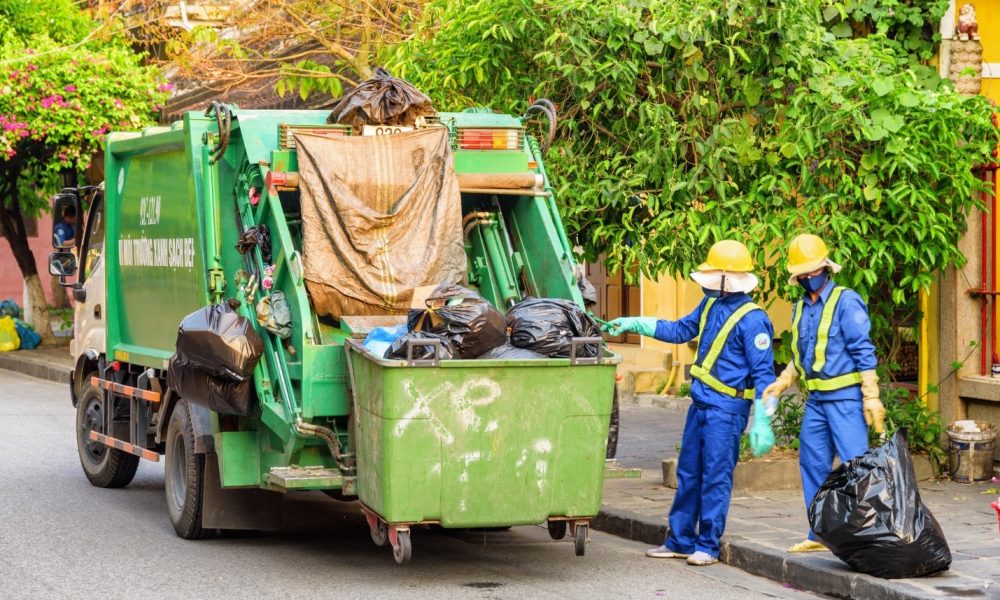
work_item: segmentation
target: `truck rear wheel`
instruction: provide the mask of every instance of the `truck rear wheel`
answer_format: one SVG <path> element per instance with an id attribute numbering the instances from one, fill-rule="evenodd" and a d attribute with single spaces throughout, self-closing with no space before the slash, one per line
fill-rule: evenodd
<path id="1" fill-rule="evenodd" d="M 102 391 L 90 383 L 89 373 L 83 380 L 76 407 L 77 444 L 81 465 L 88 479 L 94 487 L 107 488 L 120 488 L 129 484 L 133 479 L 139 464 L 139 457 L 107 446 L 102 443 L 90 440 L 89 436 L 90 430 L 105 434 L 104 427 L 105 419 L 103 405 Z"/>
<path id="2" fill-rule="evenodd" d="M 195 452 L 193 427 L 186 402 L 180 401 L 171 414 L 165 441 L 165 490 L 167 509 L 172 524 L 178 536 L 185 539 L 201 539 L 209 536 L 211 532 L 202 528 L 201 511 L 204 486 L 204 455 L 200 455 Z"/>

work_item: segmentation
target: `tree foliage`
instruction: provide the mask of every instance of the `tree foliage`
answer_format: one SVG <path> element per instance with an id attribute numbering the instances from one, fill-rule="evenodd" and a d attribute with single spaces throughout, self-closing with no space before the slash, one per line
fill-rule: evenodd
<path id="1" fill-rule="evenodd" d="M 401 40 L 419 15 L 422 0 L 260 0 L 217 7 L 207 4 L 199 7 L 214 16 L 209 24 L 192 26 L 188 31 L 164 20 L 164 5 L 158 0 L 101 0 L 102 11 L 142 15 L 128 19 L 134 42 L 157 50 L 157 62 L 171 71 L 172 78 L 183 86 L 187 83 L 221 92 L 237 89 L 253 89 L 276 84 L 280 95 L 294 91 L 304 99 L 313 93 L 341 94 L 342 90 L 371 77 L 375 58 L 383 47 Z"/>
<path id="2" fill-rule="evenodd" d="M 562 113 L 558 139 L 547 157 L 567 226 L 591 259 L 604 252 L 611 268 L 626 266 L 653 277 L 666 272 L 688 275 L 715 240 L 730 236 L 748 244 L 764 272 L 764 291 L 796 298 L 779 259 L 790 237 L 805 230 L 825 237 L 845 269 L 839 279 L 871 300 L 876 334 L 884 343 L 895 334 L 894 325 L 915 309 L 915 291 L 929 284 L 933 271 L 965 262 L 956 245 L 981 185 L 971 168 L 988 161 L 997 138 L 986 99 L 958 97 L 930 68 L 918 66 L 900 44 L 879 33 L 858 39 L 838 38 L 828 29 L 818 0 L 561 0 L 482 0 L 460 3 L 437 0 L 428 7 L 415 35 L 386 57 L 390 69 L 421 87 L 443 108 L 481 104 L 507 111 L 526 106 L 528 97 L 549 97 Z"/>
<path id="3" fill-rule="evenodd" d="M 117 36 L 89 19 L 72 0 L 0 0 L 0 15 L 5 17 L 0 26 L 0 225 L 29 287 L 36 314 L 30 319 L 45 337 L 49 335 L 44 295 L 38 282 L 34 258 L 28 246 L 24 219 L 47 209 L 49 195 L 58 188 L 60 176 L 69 174 L 71 179 L 89 166 L 94 154 L 101 150 L 105 134 L 111 129 L 132 130 L 154 122 L 155 111 L 166 96 L 155 69 L 141 65 L 140 58 Z"/>

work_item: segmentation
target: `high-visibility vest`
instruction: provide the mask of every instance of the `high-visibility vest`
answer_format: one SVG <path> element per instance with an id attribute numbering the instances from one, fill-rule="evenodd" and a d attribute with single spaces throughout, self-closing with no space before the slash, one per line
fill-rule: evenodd
<path id="1" fill-rule="evenodd" d="M 809 391 L 833 391 L 861 384 L 861 372 L 851 372 L 827 379 L 815 378 L 808 378 L 807 373 L 802 364 L 798 343 L 799 339 L 799 323 L 804 307 L 804 299 L 800 299 L 797 305 L 792 327 L 792 347 L 794 364 L 805 387 Z M 841 295 L 846 288 L 838 286 L 833 289 L 822 312 L 817 334 L 816 346 L 814 354 L 813 371 L 820 374 L 826 363 L 826 351 L 829 341 L 829 336 L 836 307 Z"/>
<path id="2" fill-rule="evenodd" d="M 691 376 L 718 392 L 737 398 L 753 400 L 755 393 L 753 388 L 740 390 L 726 384 L 711 374 L 713 368 L 727 341 L 730 334 L 742 317 L 754 310 L 763 310 L 752 302 L 744 304 L 731 314 L 715 337 L 708 351 L 702 360 L 691 366 Z M 708 314 L 715 302 L 716 298 L 709 298 L 701 314 L 699 330 L 699 355 L 704 339 L 704 333 Z"/>

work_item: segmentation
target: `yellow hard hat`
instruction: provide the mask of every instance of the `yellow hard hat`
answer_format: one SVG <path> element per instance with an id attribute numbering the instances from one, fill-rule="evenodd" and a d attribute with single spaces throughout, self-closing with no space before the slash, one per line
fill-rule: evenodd
<path id="1" fill-rule="evenodd" d="M 812 234 L 800 234 L 791 241 L 788 252 L 787 269 L 793 278 L 803 274 L 811 272 L 825 266 L 835 266 L 829 259 L 829 252 L 827 246 L 821 238 Z M 835 272 L 840 270 L 837 265 Z"/>
<path id="2" fill-rule="evenodd" d="M 751 272 L 754 266 L 750 253 L 745 245 L 735 240 L 723 240 L 713 244 L 709 251 L 707 260 L 698 267 L 697 271 L 712 271 L 717 270 L 733 272 Z"/>

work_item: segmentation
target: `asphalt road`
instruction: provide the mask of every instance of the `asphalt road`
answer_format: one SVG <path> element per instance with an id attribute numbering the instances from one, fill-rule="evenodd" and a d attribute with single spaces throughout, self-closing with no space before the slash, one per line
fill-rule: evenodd
<path id="1" fill-rule="evenodd" d="M 643 558 L 643 546 L 593 531 L 586 557 L 575 557 L 570 541 L 552 542 L 543 527 L 519 527 L 507 532 L 450 532 L 420 528 L 413 533 L 413 561 L 405 567 L 396 566 L 388 549 L 374 546 L 356 504 L 336 502 L 321 494 L 303 494 L 285 503 L 285 529 L 280 533 L 186 541 L 176 537 L 165 513 L 162 465 L 144 462 L 131 486 L 118 491 L 92 488 L 80 470 L 73 433 L 74 414 L 66 387 L 0 370 L 0 598 L 323 598 L 530 599 L 553 598 L 591 599 L 648 598 L 705 599 L 810 598 L 815 597 L 720 564 L 701 569 L 678 562 Z"/>

